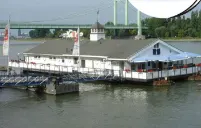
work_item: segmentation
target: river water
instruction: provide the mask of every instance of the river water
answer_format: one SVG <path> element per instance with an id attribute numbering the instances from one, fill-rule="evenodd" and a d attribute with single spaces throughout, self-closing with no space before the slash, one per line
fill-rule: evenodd
<path id="1" fill-rule="evenodd" d="M 150 86 L 133 85 L 123 84 L 125 85 L 98 84 L 80 84 L 80 92 L 57 96 L 42 94 L 44 95 L 38 95 L 33 92 L 15 89 L 0 89 L 0 128 L 75 128 L 148 128 L 201 128 L 201 82 L 197 81 L 197 82 L 184 81 L 176 83 L 174 86 L 156 87 Z M 37 45 L 32 43 L 28 44 L 16 43 L 11 46 L 11 54 L 12 58 L 17 58 L 16 53 L 25 51 Z M 174 44 L 187 51 L 191 52 L 200 53 L 201 43 L 175 43 Z M 5 57 L 1 57 L 0 65 L 6 64 Z M 1 48 L 0 46 L 0 53 L 2 53 Z"/>

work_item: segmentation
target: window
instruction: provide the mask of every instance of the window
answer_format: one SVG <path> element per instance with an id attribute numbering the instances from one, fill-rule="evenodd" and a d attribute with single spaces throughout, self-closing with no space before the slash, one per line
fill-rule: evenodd
<path id="1" fill-rule="evenodd" d="M 148 66 L 150 66 L 150 62 L 148 62 Z"/>
<path id="2" fill-rule="evenodd" d="M 172 66 L 173 64 L 174 63 L 170 62 L 169 61 L 168 66 Z"/>
<path id="3" fill-rule="evenodd" d="M 63 58 L 62 60 L 63 64 L 65 62 Z"/>
<path id="4" fill-rule="evenodd" d="M 156 62 L 152 62 L 152 68 L 156 68 Z"/>
<path id="5" fill-rule="evenodd" d="M 156 55 L 156 49 L 153 49 L 153 55 Z"/>
<path id="6" fill-rule="evenodd" d="M 74 64 L 77 64 L 78 58 L 74 58 Z"/>
<path id="7" fill-rule="evenodd" d="M 160 55 L 161 52 L 159 47 L 159 43 L 158 43 L 154 45 L 153 54 L 154 55 Z"/>
<path id="8" fill-rule="evenodd" d="M 142 65 L 142 69 L 145 69 L 145 63 L 142 63 L 141 67 Z"/>
<path id="9" fill-rule="evenodd" d="M 154 48 L 159 48 L 159 43 L 158 43 L 154 45 Z"/>
<path id="10" fill-rule="evenodd" d="M 160 55 L 160 49 L 157 49 L 157 55 Z"/>

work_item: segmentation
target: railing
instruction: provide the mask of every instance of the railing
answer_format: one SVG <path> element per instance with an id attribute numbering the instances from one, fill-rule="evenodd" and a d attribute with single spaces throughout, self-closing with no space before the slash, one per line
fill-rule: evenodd
<path id="1" fill-rule="evenodd" d="M 48 77 L 38 76 L 29 76 L 22 74 L 18 75 L 20 74 L 16 75 L 10 75 L 0 76 L 0 87 L 7 86 L 27 86 L 40 85 L 44 83 L 44 82 L 48 82 L 49 78 L 48 80 Z"/>
<path id="2" fill-rule="evenodd" d="M 194 66 L 194 67 L 183 68 L 164 70 L 160 71 L 146 72 L 142 72 L 126 71 L 110 69 L 91 68 L 80 68 L 71 66 L 57 65 L 48 65 L 36 63 L 32 63 L 16 62 L 9 62 L 9 66 L 14 67 L 24 68 L 29 70 L 45 72 L 54 73 L 71 73 L 68 77 L 74 78 L 76 74 L 75 72 L 81 73 L 87 75 L 87 74 L 92 76 L 88 76 L 91 77 L 93 79 L 94 76 L 98 77 L 99 76 L 105 76 L 109 77 L 109 76 L 132 79 L 138 79 L 145 80 L 161 78 L 173 76 L 178 76 L 192 74 L 201 71 L 201 67 Z M 81 74 L 80 77 L 82 77 Z"/>
<path id="3" fill-rule="evenodd" d="M 80 26 L 80 28 L 91 28 L 92 24 L 85 24 L 81 25 L 75 24 L 29 24 L 15 23 L 11 23 L 11 28 L 78 28 L 76 27 Z M 126 29 L 137 28 L 137 26 L 133 25 L 114 25 L 116 26 L 112 25 L 105 25 L 104 27 L 107 29 Z M 0 28 L 5 28 L 5 27 L 7 23 L 0 23 Z M 142 27 L 143 29 L 147 29 L 147 27 Z"/>

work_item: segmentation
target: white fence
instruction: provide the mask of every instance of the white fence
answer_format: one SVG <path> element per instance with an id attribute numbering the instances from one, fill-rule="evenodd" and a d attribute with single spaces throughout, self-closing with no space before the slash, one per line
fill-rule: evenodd
<path id="1" fill-rule="evenodd" d="M 118 76 L 123 78 L 127 78 L 140 79 L 147 80 L 151 79 L 162 78 L 172 76 L 177 76 L 186 75 L 194 73 L 196 73 L 199 71 L 201 71 L 201 67 L 193 67 L 177 69 L 173 70 L 174 69 L 168 70 L 159 71 L 151 72 L 129 72 L 117 70 L 113 70 L 89 68 L 83 68 L 71 67 L 59 65 L 50 65 L 38 64 L 34 64 L 28 63 L 30 64 L 19 62 L 21 63 L 13 62 L 9 62 L 9 66 L 11 67 L 22 68 L 27 68 L 31 70 L 36 70 L 49 71 L 64 72 L 68 72 L 70 73 L 74 71 L 72 70 L 77 71 L 83 73 L 94 74 L 101 75 L 105 75 L 110 74 L 114 76 Z"/>

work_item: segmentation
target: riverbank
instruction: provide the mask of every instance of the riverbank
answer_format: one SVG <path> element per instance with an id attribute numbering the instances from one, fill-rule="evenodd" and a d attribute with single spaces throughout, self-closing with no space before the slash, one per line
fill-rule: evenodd
<path id="1" fill-rule="evenodd" d="M 25 42 L 29 43 L 30 41 L 30 43 L 35 42 L 40 42 L 38 43 L 42 42 L 41 43 L 46 41 L 53 40 L 59 40 L 62 38 L 31 38 L 27 39 L 12 39 L 11 42 Z M 187 42 L 185 41 L 192 42 L 201 42 L 201 38 L 160 38 L 165 41 L 178 42 Z"/>
<path id="2" fill-rule="evenodd" d="M 36 39 L 32 38 L 27 38 L 29 39 L 12 39 L 11 42 L 42 42 L 40 43 L 50 40 L 55 40 L 59 38 L 34 38 Z"/>

